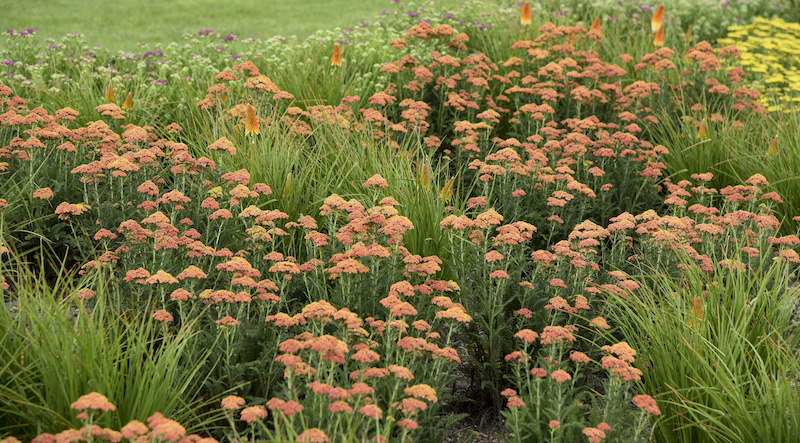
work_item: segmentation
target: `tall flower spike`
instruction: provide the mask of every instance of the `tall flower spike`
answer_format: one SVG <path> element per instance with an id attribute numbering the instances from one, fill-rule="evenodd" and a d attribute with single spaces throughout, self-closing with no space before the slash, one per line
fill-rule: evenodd
<path id="1" fill-rule="evenodd" d="M 778 153 L 778 135 L 776 135 L 773 139 L 767 152 L 768 155 L 777 155 Z"/>
<path id="2" fill-rule="evenodd" d="M 245 134 L 248 135 L 252 133 L 256 134 L 260 134 L 260 123 L 257 115 L 256 114 L 255 109 L 252 105 L 248 104 L 246 108 L 245 123 Z"/>
<path id="3" fill-rule="evenodd" d="M 129 92 L 126 97 L 121 107 L 124 110 L 131 110 L 133 109 L 132 100 L 132 94 L 133 93 Z"/>
<path id="4" fill-rule="evenodd" d="M 109 81 L 109 83 L 106 91 L 104 97 L 107 102 L 115 102 L 115 95 L 112 81 Z"/>
<path id="5" fill-rule="evenodd" d="M 703 118 L 700 124 L 699 129 L 697 134 L 697 138 L 702 140 L 703 139 L 707 139 L 708 137 L 706 122 L 705 118 Z"/>
<path id="6" fill-rule="evenodd" d="M 597 32 L 602 37 L 601 21 L 599 17 L 594 20 L 594 21 L 590 29 L 590 32 Z"/>
<path id="7" fill-rule="evenodd" d="M 444 187 L 440 190 L 440 198 L 448 204 L 452 196 L 453 190 L 454 177 L 451 177 L 446 183 Z"/>
<path id="8" fill-rule="evenodd" d="M 422 183 L 426 190 L 430 190 L 430 178 L 429 173 L 428 166 L 426 163 L 422 168 L 422 174 L 420 179 Z"/>
<path id="9" fill-rule="evenodd" d="M 651 28 L 653 32 L 657 32 L 660 29 L 662 29 L 663 23 L 664 9 L 664 5 L 660 5 L 657 9 L 653 16 L 651 20 Z"/>
<path id="10" fill-rule="evenodd" d="M 520 20 L 521 25 L 528 26 L 526 25 L 531 25 L 532 22 L 530 4 L 527 2 L 523 5 L 521 13 Z"/>
<path id="11" fill-rule="evenodd" d="M 663 27 L 660 27 L 656 33 L 653 41 L 655 46 L 656 46 L 660 47 L 664 45 L 664 32 L 665 32 Z"/>
<path id="12" fill-rule="evenodd" d="M 334 45 L 333 53 L 331 59 L 331 66 L 339 67 L 342 66 L 342 57 L 340 49 L 338 44 Z"/>
<path id="13" fill-rule="evenodd" d="M 693 40 L 693 38 L 691 24 L 688 26 L 684 36 L 684 41 L 687 42 L 692 42 Z"/>
<path id="14" fill-rule="evenodd" d="M 702 307 L 702 301 L 700 297 L 696 297 L 693 304 L 692 311 L 692 315 L 689 317 L 688 322 L 689 327 L 699 326 L 699 322 L 704 319 L 704 313 Z"/>
<path id="15" fill-rule="evenodd" d="M 283 194 L 284 196 L 288 196 L 291 192 L 291 188 L 292 182 L 291 172 L 288 172 L 286 182 Z"/>

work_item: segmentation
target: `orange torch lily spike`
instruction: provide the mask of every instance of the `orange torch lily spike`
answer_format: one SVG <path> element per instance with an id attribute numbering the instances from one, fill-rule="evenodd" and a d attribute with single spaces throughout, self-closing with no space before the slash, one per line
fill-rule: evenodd
<path id="1" fill-rule="evenodd" d="M 448 204 L 453 194 L 453 187 L 455 176 L 449 179 L 441 190 L 440 193 L 440 198 L 444 200 Z"/>
<path id="2" fill-rule="evenodd" d="M 657 9 L 653 16 L 651 20 L 651 28 L 653 32 L 657 32 L 658 30 L 662 28 L 663 24 L 664 9 L 664 5 L 660 5 Z"/>
<path id="3" fill-rule="evenodd" d="M 773 139 L 767 152 L 768 155 L 777 155 L 778 153 L 778 135 L 776 135 Z"/>
<path id="4" fill-rule="evenodd" d="M 699 327 L 700 322 L 704 320 L 704 314 L 702 306 L 702 301 L 700 297 L 695 297 L 692 310 L 692 316 L 688 318 L 688 327 Z M 692 320 L 697 320 L 696 322 Z"/>
<path id="5" fill-rule="evenodd" d="M 340 49 L 338 44 L 335 44 L 333 51 L 333 53 L 331 59 L 331 66 L 339 67 L 342 66 L 342 57 Z"/>
<path id="6" fill-rule="evenodd" d="M 424 164 L 422 168 L 420 180 L 421 184 L 425 187 L 426 191 L 430 189 L 430 177 L 429 173 L 428 166 L 427 164 Z"/>
<path id="7" fill-rule="evenodd" d="M 284 197 L 285 196 L 289 196 L 291 194 L 292 188 L 292 174 L 290 171 L 287 175 L 286 182 L 283 192 Z"/>
<path id="8" fill-rule="evenodd" d="M 653 41 L 654 45 L 659 47 L 664 46 L 664 40 L 665 36 L 664 34 L 665 32 L 663 27 L 660 27 L 656 33 Z"/>
<path id="9" fill-rule="evenodd" d="M 132 94 L 133 93 L 129 92 L 126 97 L 121 107 L 124 110 L 131 110 L 133 109 L 132 100 Z"/>
<path id="10" fill-rule="evenodd" d="M 530 4 L 527 2 L 523 5 L 521 13 L 520 20 L 521 25 L 531 25 L 532 22 Z"/>
<path id="11" fill-rule="evenodd" d="M 599 17 L 594 20 L 594 21 L 590 29 L 590 32 L 595 32 L 601 36 L 602 36 L 601 21 Z"/>
<path id="12" fill-rule="evenodd" d="M 111 102 L 115 102 L 115 95 L 113 87 L 113 82 L 111 81 L 110 80 L 106 91 L 104 97 L 106 101 Z"/>
<path id="13" fill-rule="evenodd" d="M 703 118 L 700 124 L 699 129 L 697 134 L 697 138 L 702 140 L 703 139 L 707 139 L 708 137 L 706 122 L 705 118 Z"/>
<path id="14" fill-rule="evenodd" d="M 687 42 L 692 42 L 693 40 L 692 29 L 691 24 L 688 26 L 684 36 L 684 41 Z"/>
<path id="15" fill-rule="evenodd" d="M 260 134 L 260 123 L 257 115 L 256 114 L 255 109 L 252 105 L 248 104 L 246 108 L 245 117 L 245 134 L 248 135 L 252 133 L 255 134 Z"/>

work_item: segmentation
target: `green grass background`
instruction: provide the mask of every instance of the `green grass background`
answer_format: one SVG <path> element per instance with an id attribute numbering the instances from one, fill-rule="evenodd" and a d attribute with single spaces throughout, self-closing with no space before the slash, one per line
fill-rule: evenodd
<path id="1" fill-rule="evenodd" d="M 180 41 L 183 34 L 209 29 L 224 35 L 234 34 L 240 38 L 257 37 L 266 38 L 278 35 L 288 36 L 295 35 L 303 39 L 317 30 L 352 27 L 363 21 L 376 21 L 381 11 L 396 9 L 396 4 L 390 0 L 148 0 L 126 1 L 92 0 L 30 0 L 22 1 L 0 0 L 0 32 L 10 29 L 21 30 L 29 28 L 37 29 L 41 38 L 53 37 L 57 40 L 70 32 L 82 32 L 89 44 L 102 46 L 113 51 L 122 50 L 134 50 L 139 42 L 166 44 L 175 41 Z M 462 0 L 439 0 L 435 4 L 457 9 Z M 415 10 L 412 3 L 405 2 L 404 10 Z M 424 6 L 425 2 L 416 2 L 417 6 Z"/>

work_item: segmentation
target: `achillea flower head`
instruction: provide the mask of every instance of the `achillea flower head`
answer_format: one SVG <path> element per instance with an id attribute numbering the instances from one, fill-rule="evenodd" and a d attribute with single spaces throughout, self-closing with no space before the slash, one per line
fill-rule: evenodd
<path id="1" fill-rule="evenodd" d="M 570 354 L 570 358 L 573 362 L 577 363 L 581 363 L 585 364 L 590 362 L 590 358 L 584 353 L 583 352 L 575 351 Z"/>
<path id="2" fill-rule="evenodd" d="M 162 321 L 166 323 L 173 322 L 174 318 L 168 311 L 164 310 L 158 310 L 153 314 L 153 318 L 158 321 Z"/>
<path id="3" fill-rule="evenodd" d="M 279 406 L 280 411 L 287 416 L 291 416 L 296 414 L 306 409 L 302 405 L 292 400 L 285 402 Z"/>
<path id="4" fill-rule="evenodd" d="M 654 399 L 648 395 L 635 395 L 632 400 L 635 405 L 639 408 L 653 415 L 662 415 Z"/>
<path id="5" fill-rule="evenodd" d="M 504 389 L 506 390 L 501 391 L 501 395 L 508 397 L 514 396 L 518 394 L 517 393 L 514 389 L 508 388 Z"/>
<path id="6" fill-rule="evenodd" d="M 266 409 L 263 405 L 258 405 L 245 408 L 241 411 L 240 418 L 247 423 L 251 423 L 258 420 L 261 420 L 267 417 L 268 413 Z"/>
<path id="7" fill-rule="evenodd" d="M 531 25 L 532 21 L 530 4 L 527 2 L 523 4 L 520 17 L 520 24 L 524 26 Z"/>
<path id="8" fill-rule="evenodd" d="M 121 429 L 122 437 L 133 441 L 136 437 L 147 434 L 149 432 L 149 428 L 143 423 L 136 420 L 132 420 Z"/>
<path id="9" fill-rule="evenodd" d="M 400 403 L 398 409 L 402 412 L 407 415 L 411 415 L 415 413 L 419 410 L 427 410 L 428 406 L 425 402 L 414 398 L 404 398 Z"/>
<path id="10" fill-rule="evenodd" d="M 365 364 L 375 362 L 380 360 L 380 355 L 374 351 L 367 349 L 360 349 L 350 357 L 353 360 L 358 361 Z"/>
<path id="11" fill-rule="evenodd" d="M 590 324 L 595 327 L 603 329 L 610 329 L 610 327 L 607 322 L 603 317 L 596 317 L 590 321 Z"/>
<path id="12" fill-rule="evenodd" d="M 66 202 L 62 202 L 55 210 L 55 214 L 58 215 L 60 220 L 66 220 L 70 218 L 70 215 L 80 215 L 90 208 L 90 206 L 82 203 L 71 204 Z"/>
<path id="13" fill-rule="evenodd" d="M 113 411 L 117 408 L 109 401 L 107 397 L 93 391 L 92 393 L 81 396 L 79 399 L 70 405 L 71 409 L 80 411 L 84 411 L 88 409 L 108 411 Z"/>
<path id="14" fill-rule="evenodd" d="M 383 417 L 382 412 L 383 412 L 377 405 L 373 404 L 369 404 L 359 409 L 359 412 L 367 416 L 376 420 L 380 420 Z"/>
<path id="15" fill-rule="evenodd" d="M 418 428 L 418 423 L 412 419 L 408 418 L 398 421 L 397 424 L 399 426 L 405 428 L 409 430 L 414 430 Z"/>
<path id="16" fill-rule="evenodd" d="M 180 283 L 177 279 L 167 272 L 163 270 L 159 270 L 157 273 L 152 275 L 145 280 L 145 284 L 156 284 L 163 283 L 167 284 Z"/>
<path id="17" fill-rule="evenodd" d="M 388 186 L 388 182 L 378 174 L 376 174 L 362 184 L 363 186 L 368 188 L 374 186 L 376 186 L 382 189 L 386 189 Z"/>
<path id="18" fill-rule="evenodd" d="M 396 377 L 407 380 L 413 380 L 414 377 L 410 370 L 403 366 L 396 365 L 392 364 L 387 367 L 388 370 L 393 373 Z"/>
<path id="19" fill-rule="evenodd" d="M 337 67 L 341 67 L 343 62 L 342 61 L 342 56 L 340 48 L 338 44 L 334 44 L 333 52 L 331 58 L 331 66 Z"/>
<path id="20" fill-rule="evenodd" d="M 185 428 L 177 422 L 166 418 L 161 413 L 157 413 L 147 419 L 152 430 L 152 437 L 155 439 L 159 439 L 162 441 L 176 442 L 185 436 L 186 432 Z"/>
<path id="21" fill-rule="evenodd" d="M 426 384 L 418 384 L 404 389 L 404 392 L 408 395 L 418 398 L 424 399 L 434 403 L 438 401 L 435 390 L 430 386 Z"/>
<path id="22" fill-rule="evenodd" d="M 353 409 L 349 404 L 344 401 L 339 400 L 334 402 L 330 403 L 328 407 L 330 411 L 335 413 L 340 412 L 345 412 L 349 414 L 353 414 Z"/>
<path id="23" fill-rule="evenodd" d="M 242 397 L 231 395 L 224 398 L 221 402 L 222 408 L 229 410 L 235 410 L 243 408 L 246 404 L 246 401 Z"/>
<path id="24" fill-rule="evenodd" d="M 513 397 L 509 397 L 507 401 L 507 405 L 509 408 L 514 407 L 524 407 L 525 405 L 524 401 L 519 397 L 517 396 L 511 396 Z"/>
<path id="25" fill-rule="evenodd" d="M 560 369 L 555 371 L 550 374 L 551 378 L 552 378 L 558 382 L 561 383 L 572 379 L 571 375 L 565 371 Z"/>
<path id="26" fill-rule="evenodd" d="M 226 316 L 216 321 L 216 323 L 220 325 L 222 328 L 229 327 L 237 326 L 241 323 L 240 322 L 234 318 L 230 316 Z"/>
<path id="27" fill-rule="evenodd" d="M 50 187 L 46 187 L 37 190 L 33 192 L 32 197 L 40 199 L 47 200 L 53 197 L 53 192 Z"/>
<path id="28" fill-rule="evenodd" d="M 630 363 L 635 361 L 636 351 L 629 346 L 627 342 L 623 341 L 618 343 L 611 346 L 606 345 L 601 348 L 603 350 L 617 355 L 619 359 Z"/>
<path id="29" fill-rule="evenodd" d="M 591 427 L 587 427 L 582 430 L 582 434 L 586 435 L 591 443 L 598 443 L 607 437 L 606 436 L 605 432 L 597 428 Z"/>
<path id="30" fill-rule="evenodd" d="M 529 329 L 523 329 L 516 333 L 515 337 L 521 339 L 527 343 L 531 343 L 535 341 L 538 337 L 537 333 Z"/>

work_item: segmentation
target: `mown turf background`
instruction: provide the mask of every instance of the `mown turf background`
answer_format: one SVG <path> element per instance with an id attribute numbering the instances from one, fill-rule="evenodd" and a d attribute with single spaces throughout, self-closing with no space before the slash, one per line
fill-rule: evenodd
<path id="1" fill-rule="evenodd" d="M 22 1 L 0 0 L 0 32 L 10 29 L 21 30 L 29 28 L 37 29 L 41 38 L 53 37 L 57 40 L 70 32 L 82 32 L 90 45 L 100 45 L 113 51 L 136 49 L 139 42 L 166 44 L 175 41 L 181 41 L 182 34 L 208 29 L 227 35 L 232 34 L 242 38 L 254 36 L 266 38 L 276 35 L 295 35 L 302 39 L 320 29 L 344 28 L 356 26 L 360 21 L 376 21 L 381 11 L 397 9 L 397 4 L 390 0 L 147 0 L 125 1 L 93 0 L 28 0 Z M 438 0 L 435 5 L 451 7 L 457 10 L 461 0 Z M 413 10 L 429 2 L 404 3 L 404 10 Z M 0 45 L 6 44 L 2 37 Z"/>

